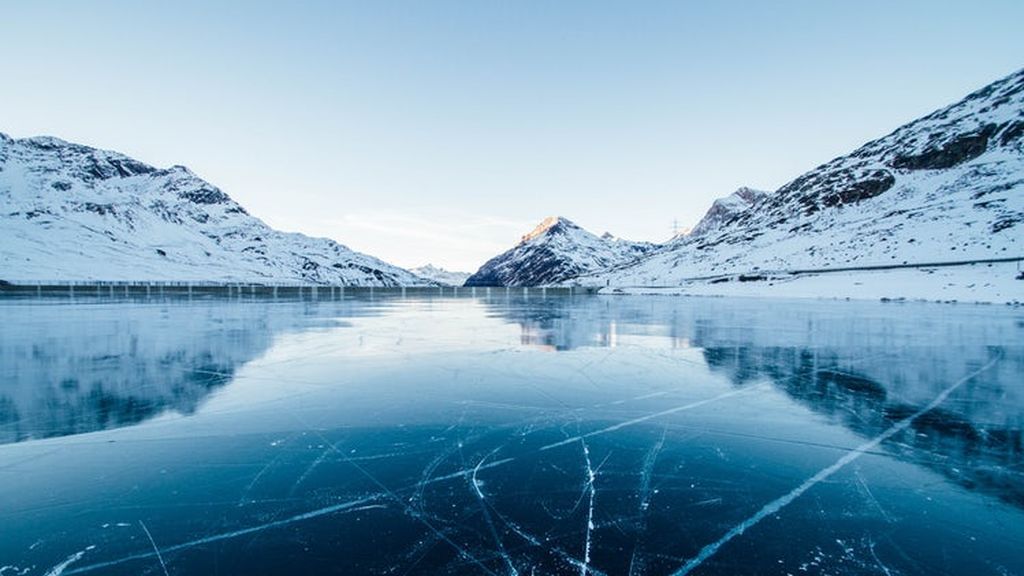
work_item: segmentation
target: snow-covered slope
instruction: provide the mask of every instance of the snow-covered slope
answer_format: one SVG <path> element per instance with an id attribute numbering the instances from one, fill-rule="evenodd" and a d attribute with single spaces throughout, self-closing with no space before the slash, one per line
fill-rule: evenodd
<path id="1" fill-rule="evenodd" d="M 632 261 L 653 249 L 653 244 L 626 241 L 607 234 L 598 237 L 563 217 L 548 217 L 528 234 L 512 249 L 491 259 L 466 281 L 465 286 L 537 286 L 555 283 L 584 274 L 606 269 Z"/>
<path id="2" fill-rule="evenodd" d="M 462 286 L 472 274 L 465 272 L 457 272 L 449 271 L 443 268 L 436 267 L 431 264 L 426 265 L 411 269 L 413 273 L 420 277 L 444 286 Z"/>
<path id="3" fill-rule="evenodd" d="M 100 150 L 48 137 L 13 139 L 0 133 L 0 279 L 11 281 L 38 280 L 134 280 L 292 282 L 376 286 L 417 285 L 425 282 L 408 271 L 351 250 L 331 240 L 276 231 L 248 213 L 223 192 L 180 165 L 161 170 L 114 152 Z"/>
<path id="4" fill-rule="evenodd" d="M 767 196 L 768 192 L 753 189 L 746 187 L 742 187 L 726 197 L 717 199 L 694 228 L 689 232 L 688 237 L 692 238 L 710 234 L 722 228 L 748 210 L 755 204 Z"/>
<path id="5" fill-rule="evenodd" d="M 1024 69 L 967 96 L 963 100 L 902 127 L 892 133 L 800 176 L 717 228 L 680 240 L 631 266 L 578 280 L 595 286 L 677 286 L 697 277 L 727 274 L 983 260 L 1024 256 Z"/>

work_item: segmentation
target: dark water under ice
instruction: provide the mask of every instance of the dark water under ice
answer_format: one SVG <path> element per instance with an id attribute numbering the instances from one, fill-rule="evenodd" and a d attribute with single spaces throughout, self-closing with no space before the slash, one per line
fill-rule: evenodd
<path id="1" fill-rule="evenodd" d="M 317 302 L 0 300 L 0 576 L 76 574 L 880 574 L 1024 574 L 1024 309 L 1007 307 L 644 297 L 351 299 Z"/>

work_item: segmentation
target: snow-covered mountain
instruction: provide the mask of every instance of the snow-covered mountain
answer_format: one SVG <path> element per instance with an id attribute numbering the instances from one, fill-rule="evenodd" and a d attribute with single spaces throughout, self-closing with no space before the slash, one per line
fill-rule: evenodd
<path id="1" fill-rule="evenodd" d="M 417 285 L 427 283 L 412 273 L 350 249 L 331 240 L 276 231 L 248 213 L 222 191 L 181 166 L 158 169 L 118 153 L 75 144 L 49 137 L 14 139 L 0 133 L 0 279 L 9 281 L 32 280 L 134 280 L 292 282 L 372 286 Z"/>
<path id="2" fill-rule="evenodd" d="M 609 234 L 596 236 L 563 217 L 549 217 L 543 221 L 532 231 L 524 236 L 515 247 L 491 259 L 465 282 L 465 286 L 537 286 L 555 283 L 584 274 L 607 269 L 632 261 L 650 251 L 655 245 L 619 239 Z"/>
<path id="3" fill-rule="evenodd" d="M 697 237 L 706 235 L 722 228 L 768 195 L 768 192 L 753 189 L 746 187 L 742 187 L 728 196 L 715 200 L 711 207 L 689 233 L 688 237 Z"/>
<path id="4" fill-rule="evenodd" d="M 457 272 L 449 271 L 443 268 L 433 266 L 431 263 L 426 265 L 411 269 L 413 273 L 420 277 L 438 284 L 446 286 L 462 286 L 472 274 L 465 272 Z"/>
<path id="5" fill-rule="evenodd" d="M 622 286 L 678 286 L 701 276 L 966 261 L 1024 257 L 1024 69 L 974 92 L 957 103 L 930 114 L 799 177 L 711 229 L 683 238 L 633 265 L 579 280 L 584 284 Z"/>

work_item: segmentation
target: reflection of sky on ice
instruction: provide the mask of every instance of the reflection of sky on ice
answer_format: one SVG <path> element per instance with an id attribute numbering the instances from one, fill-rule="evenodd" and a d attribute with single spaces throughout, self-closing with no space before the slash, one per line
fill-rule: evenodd
<path id="1" fill-rule="evenodd" d="M 44 574 L 70 559 L 63 573 L 271 573 L 275 572 L 529 574 L 813 573 L 1019 573 L 1024 491 L 1021 438 L 1024 316 L 1017 309 L 976 306 L 667 298 L 503 298 L 389 299 L 331 302 L 5 303 L 0 306 L 3 383 L 0 388 L 0 509 L 6 511 L 0 547 L 0 573 Z"/>

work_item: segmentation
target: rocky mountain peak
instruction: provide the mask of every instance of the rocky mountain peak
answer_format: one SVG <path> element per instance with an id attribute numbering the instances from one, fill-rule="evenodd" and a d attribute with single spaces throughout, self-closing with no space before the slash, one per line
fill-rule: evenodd
<path id="1" fill-rule="evenodd" d="M 470 274 L 465 272 L 452 271 L 428 263 L 422 266 L 410 269 L 410 271 L 420 277 L 440 285 L 449 286 L 462 286 L 466 280 L 470 277 Z"/>
<path id="2" fill-rule="evenodd" d="M 521 237 L 520 243 L 525 243 L 548 234 L 556 234 L 564 232 L 568 230 L 582 230 L 580 227 L 571 221 L 561 216 L 550 216 L 541 221 L 532 231 L 526 234 Z"/>
<path id="3" fill-rule="evenodd" d="M 701 220 L 693 228 L 687 237 L 698 237 L 706 235 L 721 228 L 748 210 L 756 203 L 768 196 L 767 192 L 745 187 L 741 187 L 728 196 L 715 200 L 711 207 Z"/>
<path id="4" fill-rule="evenodd" d="M 515 247 L 491 259 L 466 281 L 466 286 L 535 286 L 555 283 L 570 278 L 620 265 L 635 259 L 655 248 L 652 244 L 619 239 L 608 233 L 599 237 L 563 217 L 548 217 L 529 233 L 525 235 Z"/>

